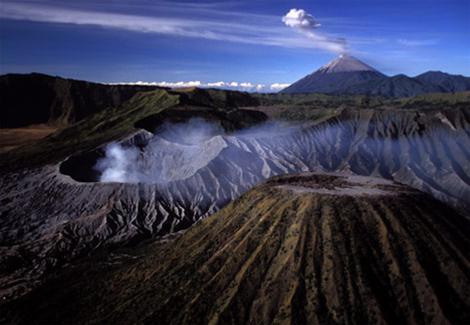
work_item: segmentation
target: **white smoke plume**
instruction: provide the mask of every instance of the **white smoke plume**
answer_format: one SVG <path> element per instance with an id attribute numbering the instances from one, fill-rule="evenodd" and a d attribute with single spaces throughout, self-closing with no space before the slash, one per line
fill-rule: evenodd
<path id="1" fill-rule="evenodd" d="M 100 172 L 100 182 L 142 183 L 156 183 L 163 184 L 193 176 L 197 171 L 211 163 L 232 142 L 240 140 L 267 139 L 277 139 L 296 129 L 296 127 L 278 122 L 266 123 L 229 134 L 227 134 L 219 124 L 211 123 L 199 118 L 194 118 L 184 123 L 165 123 L 156 130 L 154 134 L 148 141 L 142 149 L 132 144 L 111 143 L 105 149 L 105 157 L 99 160 L 94 168 Z M 229 153 L 225 152 L 224 159 L 237 159 L 241 157 L 230 157 Z"/>
<path id="2" fill-rule="evenodd" d="M 165 123 L 156 130 L 154 136 L 150 139 L 143 149 L 139 149 L 135 146 L 116 143 L 112 143 L 105 148 L 105 158 L 99 160 L 95 167 L 101 173 L 100 182 L 148 183 L 166 183 L 174 180 L 187 178 L 215 158 L 224 147 L 219 135 L 223 133 L 223 129 L 216 124 L 207 122 L 198 118 L 194 118 L 185 123 Z"/>
<path id="3" fill-rule="evenodd" d="M 292 8 L 287 14 L 282 17 L 282 21 L 283 21 L 285 25 L 301 33 L 311 40 L 313 41 L 313 43 L 317 48 L 325 50 L 336 53 L 342 53 L 346 52 L 346 43 L 344 39 L 335 39 L 319 34 L 316 30 L 322 25 L 317 22 L 311 14 L 302 9 L 298 9 Z"/>
<path id="4" fill-rule="evenodd" d="M 99 160 L 95 168 L 102 172 L 100 180 L 104 182 L 139 182 L 139 174 L 131 171 L 133 171 L 139 159 L 139 152 L 137 148 L 131 147 L 124 148 L 123 146 L 117 143 L 112 143 L 106 147 L 106 159 Z"/>

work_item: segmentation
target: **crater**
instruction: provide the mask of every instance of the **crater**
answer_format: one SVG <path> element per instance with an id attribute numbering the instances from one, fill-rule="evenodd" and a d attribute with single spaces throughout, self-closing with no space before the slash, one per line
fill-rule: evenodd
<path id="1" fill-rule="evenodd" d="M 104 158 L 105 154 L 104 149 L 99 149 L 70 157 L 59 165 L 59 173 L 69 176 L 76 181 L 81 182 L 98 182 L 100 179 L 101 172 L 94 168 L 98 160 Z"/>
<path id="2" fill-rule="evenodd" d="M 126 139 L 104 145 L 94 150 L 71 156 L 60 165 L 59 172 L 79 182 L 110 182 L 133 183 L 164 183 L 190 177 L 216 157 L 226 145 L 221 136 L 261 123 L 267 119 L 265 113 L 249 110 L 237 110 L 226 112 L 188 107 L 181 107 L 150 116 L 136 122 L 135 127 L 141 130 Z"/>
<path id="3" fill-rule="evenodd" d="M 401 193 L 410 192 L 409 188 L 388 180 L 379 178 L 333 173 L 324 173 L 320 174 L 312 173 L 303 173 L 305 174 L 280 176 L 267 181 L 267 185 L 273 185 L 277 188 L 290 191 L 298 194 L 307 193 L 313 193 L 338 196 L 361 196 L 365 195 L 374 196 L 384 196 L 395 195 Z"/>

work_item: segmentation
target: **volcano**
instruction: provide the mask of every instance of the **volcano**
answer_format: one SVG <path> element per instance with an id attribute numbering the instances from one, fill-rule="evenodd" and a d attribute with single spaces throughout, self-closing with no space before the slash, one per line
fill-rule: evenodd
<path id="1" fill-rule="evenodd" d="M 459 75 L 453 75 L 441 72 L 432 71 L 424 73 L 415 77 L 411 77 L 401 74 L 389 77 L 367 64 L 352 56 L 346 54 L 342 54 L 337 58 L 319 69 L 294 83 L 290 86 L 282 90 L 281 93 L 295 94 L 296 93 L 321 93 L 339 95 L 362 95 L 388 97 L 410 97 L 423 94 L 432 93 L 451 93 L 470 90 L 470 78 Z"/>
<path id="2" fill-rule="evenodd" d="M 173 323 L 275 323 L 286 318 L 295 323 L 426 323 L 429 318 L 438 323 L 468 323 L 468 278 L 468 238 L 468 217 L 470 210 L 469 124 L 470 93 L 425 95 L 401 100 L 353 96 L 253 94 L 209 89 L 165 89 L 118 87 L 62 79 L 40 78 L 34 76 L 8 76 L 0 95 L 27 80 L 22 90 L 32 96 L 30 100 L 3 101 L 1 107 L 6 117 L 17 108 L 19 113 L 5 121 L 12 131 L 47 121 L 46 126 L 60 129 L 32 144 L 17 147 L 0 154 L 0 323 L 62 323 Z M 326 76 L 353 73 L 378 73 L 366 64 L 343 57 L 318 72 Z M 52 94 L 41 102 L 37 86 Z M 63 91 L 54 84 L 69 85 L 74 92 Z M 436 84 L 447 84 L 448 78 L 432 78 Z M 88 98 L 85 105 L 75 91 Z M 35 101 L 34 111 L 27 106 Z M 333 278 L 338 291 L 332 289 Z"/>
<path id="3" fill-rule="evenodd" d="M 282 91 L 284 93 L 311 93 L 315 92 L 322 93 L 335 93 L 344 91 L 352 86 L 375 80 L 381 80 L 386 78 L 386 76 L 372 67 L 352 56 L 343 54 L 336 59 L 325 65 L 319 69 L 296 82 Z"/>
<path id="4" fill-rule="evenodd" d="M 400 184 L 377 178 L 331 174 L 306 173 L 273 178 L 253 189 L 216 214 L 202 221 L 174 240 L 169 239 L 132 251 L 128 249 L 104 258 L 85 260 L 27 297 L 0 309 L 8 323 L 36 324 L 332 324 L 469 324 L 469 270 L 468 255 L 470 244 L 467 234 L 470 230 L 469 220 L 426 194 Z"/>

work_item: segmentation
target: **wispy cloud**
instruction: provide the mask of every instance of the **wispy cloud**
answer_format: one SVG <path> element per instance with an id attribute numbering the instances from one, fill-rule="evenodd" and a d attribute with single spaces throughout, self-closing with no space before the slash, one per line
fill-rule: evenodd
<path id="1" fill-rule="evenodd" d="M 165 16 L 158 14 L 153 15 L 151 10 L 148 15 L 139 15 L 86 9 L 80 9 L 69 7 L 52 6 L 48 4 L 3 2 L 0 8 L 0 18 L 7 19 L 66 24 L 99 26 L 103 28 L 118 29 L 144 33 L 151 33 L 194 38 L 202 38 L 212 40 L 250 44 L 294 48 L 319 48 L 325 50 L 333 50 L 328 45 L 331 41 L 322 36 L 312 34 L 310 40 L 300 36 L 293 37 L 289 30 L 283 27 L 279 17 L 274 20 L 275 16 L 248 14 L 244 15 L 233 13 L 225 13 L 209 7 L 203 7 L 199 9 L 193 8 L 187 12 L 194 10 L 205 11 L 209 16 L 200 15 L 186 16 L 170 10 Z M 167 12 L 160 9 L 158 12 Z M 333 41 L 330 46 L 335 46 Z"/>
<path id="2" fill-rule="evenodd" d="M 346 41 L 343 39 L 335 39 L 319 34 L 316 30 L 322 25 L 315 20 L 313 16 L 302 9 L 297 9 L 293 8 L 284 16 L 283 16 L 282 20 L 286 26 L 290 27 L 304 35 L 310 40 L 315 47 L 329 51 L 337 53 L 341 53 L 346 51 Z"/>
<path id="3" fill-rule="evenodd" d="M 224 81 L 212 82 L 207 82 L 207 83 L 195 80 L 196 81 L 186 81 L 170 82 L 166 81 L 152 82 L 136 81 L 138 82 L 128 82 L 112 83 L 116 84 L 139 85 L 156 86 L 172 88 L 186 88 L 190 87 L 211 88 L 215 88 L 235 90 L 254 92 L 276 92 L 285 88 L 291 84 L 285 83 L 274 83 L 267 85 L 263 84 L 259 84 L 248 82 L 242 82 L 232 81 L 228 82 Z"/>
<path id="4" fill-rule="evenodd" d="M 434 39 L 426 39 L 422 40 L 414 39 L 398 39 L 397 42 L 398 43 L 402 45 L 410 47 L 429 46 L 436 45 L 438 42 L 438 40 Z"/>

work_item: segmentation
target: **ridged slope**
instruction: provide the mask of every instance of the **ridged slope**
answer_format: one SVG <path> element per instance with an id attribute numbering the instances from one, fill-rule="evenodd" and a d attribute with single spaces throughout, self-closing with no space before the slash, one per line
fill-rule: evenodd
<path id="1" fill-rule="evenodd" d="M 71 324 L 87 323 L 140 324 L 327 324 L 335 323 L 372 324 L 382 323 L 397 324 L 410 323 L 462 324 L 470 322 L 470 260 L 469 221 L 441 203 L 420 192 L 395 183 L 373 178 L 317 174 L 309 174 L 275 178 L 247 193 L 215 215 L 196 225 L 174 242 L 148 248 L 139 259 L 123 256 L 120 262 L 113 262 L 116 258 L 91 264 L 95 271 L 80 272 L 80 267 L 69 274 L 59 278 L 24 300 L 5 308 L 5 314 L 27 323 L 56 322 Z"/>
<path id="2" fill-rule="evenodd" d="M 349 173 L 393 179 L 428 193 L 465 211 L 470 211 L 470 176 L 469 156 L 470 138 L 468 133 L 469 117 L 468 109 L 420 113 L 409 111 L 347 111 L 320 124 L 285 131 L 277 136 L 261 137 L 226 136 L 213 139 L 206 144 L 219 153 L 209 161 L 205 154 L 198 170 L 181 174 L 181 178 L 167 184 L 80 183 L 60 174 L 58 165 L 6 175 L 0 178 L 0 249 L 4 276 L 0 277 L 0 288 L 3 295 L 12 297 L 30 289 L 40 276 L 49 272 L 54 267 L 101 246 L 167 234 L 187 228 L 202 218 L 209 216 L 263 180 L 276 175 L 306 171 L 343 171 Z M 143 150 L 143 164 L 159 169 L 159 160 L 155 161 Z M 173 154 L 169 145 L 166 154 L 170 166 L 178 161 L 177 150 Z"/>
<path id="3" fill-rule="evenodd" d="M 442 88 L 437 85 L 420 80 L 416 78 L 412 78 L 405 75 L 398 75 L 390 77 L 371 81 L 349 87 L 342 92 L 348 94 L 358 94 L 374 96 L 391 97 L 410 97 L 430 93 L 449 92 L 449 90 Z"/>

